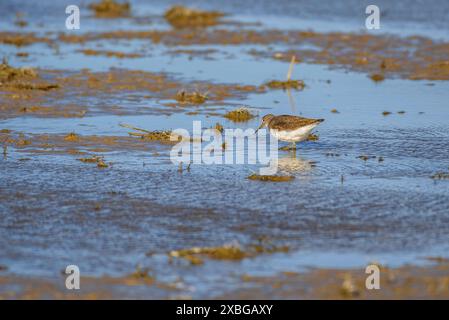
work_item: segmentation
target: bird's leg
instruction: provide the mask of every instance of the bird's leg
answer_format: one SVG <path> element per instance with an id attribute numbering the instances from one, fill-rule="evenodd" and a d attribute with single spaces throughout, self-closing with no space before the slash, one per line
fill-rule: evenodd
<path id="1" fill-rule="evenodd" d="M 291 150 L 296 150 L 296 142 L 292 142 L 291 145 L 290 149 L 291 147 Z"/>

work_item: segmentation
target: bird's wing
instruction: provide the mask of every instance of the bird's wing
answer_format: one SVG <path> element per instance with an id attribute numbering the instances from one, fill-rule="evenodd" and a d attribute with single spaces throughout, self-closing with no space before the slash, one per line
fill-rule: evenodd
<path id="1" fill-rule="evenodd" d="M 275 117 L 271 120 L 269 125 L 272 129 L 281 130 L 294 130 L 298 128 L 302 127 L 319 122 L 321 121 L 318 119 L 312 119 L 295 116 L 287 115 L 281 115 Z"/>

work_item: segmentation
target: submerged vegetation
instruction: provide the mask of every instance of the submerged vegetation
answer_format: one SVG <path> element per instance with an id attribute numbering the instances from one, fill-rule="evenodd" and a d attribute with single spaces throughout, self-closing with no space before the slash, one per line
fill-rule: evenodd
<path id="1" fill-rule="evenodd" d="M 188 249 L 177 250 L 169 252 L 171 257 L 187 259 L 186 260 L 195 265 L 203 264 L 203 259 L 200 257 L 206 257 L 210 259 L 221 260 L 241 260 L 249 255 L 240 248 L 241 247 L 235 246 L 223 246 L 221 247 L 196 247 Z"/>
<path id="2" fill-rule="evenodd" d="M 67 134 L 64 138 L 65 141 L 74 142 L 78 142 L 80 138 L 79 137 L 77 134 L 72 132 L 72 133 Z"/>
<path id="3" fill-rule="evenodd" d="M 381 74 L 371 74 L 370 77 L 374 82 L 380 82 L 384 80 L 385 78 L 385 76 Z"/>
<path id="4" fill-rule="evenodd" d="M 120 126 L 134 130 L 139 132 L 128 132 L 129 135 L 132 136 L 140 137 L 142 139 L 154 141 L 169 142 L 175 142 L 180 140 L 184 137 L 178 136 L 173 136 L 174 137 L 178 139 L 171 140 L 172 137 L 172 131 L 168 130 L 158 130 L 152 131 L 139 128 L 125 124 L 120 124 Z"/>
<path id="5" fill-rule="evenodd" d="M 102 0 L 97 3 L 93 3 L 89 5 L 89 8 L 94 11 L 96 17 L 101 18 L 115 18 L 127 16 L 130 14 L 130 4 L 127 2 L 121 3 L 114 0 Z"/>
<path id="6" fill-rule="evenodd" d="M 380 156 L 363 155 L 361 155 L 356 158 L 360 159 L 364 161 L 367 161 L 371 159 L 377 159 L 379 163 L 380 162 L 384 162 L 385 161 L 384 157 Z"/>
<path id="7" fill-rule="evenodd" d="M 0 65 L 0 86 L 6 83 L 11 82 L 17 80 L 27 80 L 32 78 L 36 78 L 38 76 L 37 72 L 30 68 L 15 68 L 9 65 L 7 61 L 3 59 L 3 61 Z"/>
<path id="8" fill-rule="evenodd" d="M 225 14 L 217 11 L 204 11 L 195 9 L 191 9 L 183 6 L 174 6 L 166 11 L 164 16 L 169 24 L 176 28 L 206 27 L 216 25 L 219 23 L 219 19 Z"/>
<path id="9" fill-rule="evenodd" d="M 304 82 L 301 80 L 287 80 L 285 81 L 273 80 L 269 82 L 268 81 L 267 86 L 272 89 L 284 89 L 282 90 L 290 89 L 294 89 L 299 90 L 304 88 L 305 86 Z"/>
<path id="10" fill-rule="evenodd" d="M 110 166 L 104 162 L 104 157 L 100 156 L 93 155 L 93 156 L 86 158 L 79 158 L 76 160 L 86 163 L 96 163 L 98 168 L 106 168 Z"/>
<path id="11" fill-rule="evenodd" d="M 439 172 L 431 176 L 431 179 L 438 180 L 448 180 L 449 178 L 449 172 Z"/>
<path id="12" fill-rule="evenodd" d="M 254 173 L 247 177 L 250 180 L 266 181 L 277 182 L 286 182 L 291 181 L 295 179 L 295 177 L 290 175 L 259 175 Z"/>
<path id="13" fill-rule="evenodd" d="M 275 80 L 270 81 L 266 84 L 269 88 L 274 89 L 284 89 L 282 90 L 293 89 L 300 90 L 304 88 L 305 86 L 304 82 L 301 80 L 292 80 L 291 77 L 296 57 L 293 55 L 291 59 L 290 65 L 288 70 L 286 79 L 285 81 Z"/>
<path id="14" fill-rule="evenodd" d="M 242 107 L 237 109 L 236 109 L 226 113 L 224 117 L 232 121 L 237 122 L 245 122 L 255 118 L 255 116 L 248 108 Z"/>
<path id="15" fill-rule="evenodd" d="M 132 53 L 126 53 L 117 51 L 103 50 L 84 49 L 79 51 L 83 53 L 84 54 L 90 56 L 100 56 L 113 57 L 121 59 L 128 58 L 138 58 L 142 56 L 140 54 Z"/>
<path id="16" fill-rule="evenodd" d="M 142 268 L 140 267 L 142 266 L 138 265 L 133 273 L 129 275 L 130 278 L 143 281 L 147 283 L 148 284 L 152 284 L 155 280 L 155 278 L 148 273 L 150 272 L 148 268 Z"/>
<path id="17" fill-rule="evenodd" d="M 200 104 L 204 103 L 207 99 L 207 95 L 205 92 L 204 94 L 199 92 L 200 91 L 187 92 L 184 90 L 182 90 L 177 92 L 176 97 L 175 97 L 177 101 L 181 103 Z"/>
<path id="18" fill-rule="evenodd" d="M 47 91 L 53 89 L 59 88 L 59 84 L 49 84 L 45 82 L 32 82 L 33 79 L 39 79 L 38 73 L 34 69 L 25 67 L 19 68 L 15 68 L 9 65 L 5 58 L 0 65 L 0 87 L 2 87 L 19 90 L 36 90 Z"/>
<path id="19" fill-rule="evenodd" d="M 281 252 L 288 252 L 289 248 L 286 246 L 277 247 L 272 245 L 266 246 L 260 244 L 256 244 L 243 248 L 238 245 L 227 245 L 215 247 L 195 247 L 187 249 L 175 250 L 170 252 L 169 256 L 173 258 L 182 258 L 188 261 L 193 265 L 200 265 L 204 263 L 204 258 L 215 260 L 242 260 L 242 259 L 254 257 L 259 254 Z"/>

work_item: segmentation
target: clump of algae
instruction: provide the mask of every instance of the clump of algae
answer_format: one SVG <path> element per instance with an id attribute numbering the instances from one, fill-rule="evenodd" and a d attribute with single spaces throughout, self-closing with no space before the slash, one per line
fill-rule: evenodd
<path id="1" fill-rule="evenodd" d="M 140 137 L 141 139 L 154 141 L 169 142 L 176 142 L 183 139 L 183 137 L 178 135 L 179 136 L 174 136 L 171 130 L 159 130 L 151 131 L 139 128 L 125 124 L 120 124 L 120 126 L 138 131 L 139 132 L 128 132 L 129 135 L 132 136 Z M 172 140 L 173 135 L 176 139 Z"/>
<path id="2" fill-rule="evenodd" d="M 293 65 L 294 67 L 296 57 L 292 56 L 289 68 L 287 73 L 287 77 L 286 81 L 274 80 L 271 81 L 266 84 L 269 88 L 274 89 L 284 89 L 282 90 L 293 89 L 300 90 L 304 88 L 305 86 L 304 82 L 301 80 L 292 80 L 291 77 L 293 70 Z"/>
<path id="3" fill-rule="evenodd" d="M 105 163 L 104 159 L 103 157 L 94 155 L 95 156 L 84 158 L 80 158 L 76 159 L 78 160 L 85 163 L 96 163 L 98 168 L 105 168 L 109 167 L 109 165 Z"/>
<path id="4" fill-rule="evenodd" d="M 242 107 L 231 111 L 226 113 L 224 117 L 232 121 L 237 122 L 243 122 L 248 121 L 253 118 L 255 117 L 255 115 L 251 113 L 251 111 L 247 108 Z"/>
<path id="5" fill-rule="evenodd" d="M 149 273 L 149 269 L 146 268 L 144 269 L 143 270 L 139 264 L 136 268 L 136 269 L 131 275 L 130 273 L 130 277 L 137 279 L 142 279 L 152 281 L 154 280 L 154 277 L 150 276 Z"/>
<path id="6" fill-rule="evenodd" d="M 82 161 L 80 162 L 91 163 L 97 163 L 101 158 L 102 157 L 98 156 L 93 155 L 95 156 L 84 158 L 79 158 L 76 160 Z"/>
<path id="7" fill-rule="evenodd" d="M 285 81 L 273 80 L 269 82 L 268 81 L 267 86 L 272 89 L 284 89 L 282 90 L 291 89 L 295 89 L 299 90 L 304 88 L 305 86 L 304 82 L 301 80 L 287 80 Z"/>
<path id="8" fill-rule="evenodd" d="M 95 12 L 96 17 L 103 18 L 114 18 L 121 17 L 129 15 L 130 11 L 130 5 L 128 2 L 120 3 L 113 0 L 103 0 L 98 3 L 93 3 L 89 5 L 89 8 Z"/>
<path id="9" fill-rule="evenodd" d="M 160 130 L 162 131 L 157 130 L 155 131 L 153 131 L 142 136 L 143 139 L 151 140 L 164 141 L 169 141 L 172 132 L 168 130 Z"/>
<path id="10" fill-rule="evenodd" d="M 374 156 L 365 155 L 361 155 L 356 158 L 358 158 L 364 161 L 368 161 L 370 159 L 375 159 L 378 157 Z"/>
<path id="11" fill-rule="evenodd" d="M 361 293 L 360 292 L 355 282 L 352 278 L 350 274 L 349 273 L 344 275 L 344 280 L 342 283 L 340 290 L 341 295 L 348 298 L 357 296 Z"/>
<path id="12" fill-rule="evenodd" d="M 244 249 L 237 245 L 228 245 L 213 247 L 195 247 L 187 249 L 175 250 L 170 252 L 168 256 L 175 258 L 182 258 L 188 261 L 193 265 L 199 265 L 204 263 L 203 259 L 206 258 L 216 260 L 231 260 L 235 261 L 256 256 L 258 254 L 280 252 L 286 252 L 290 249 L 286 246 L 278 247 L 271 246 L 269 247 L 265 247 L 259 244 L 257 245 L 251 245 Z"/>
<path id="13" fill-rule="evenodd" d="M 178 92 L 177 91 L 176 97 L 175 97 L 177 101 L 183 103 L 200 104 L 204 103 L 207 99 L 207 94 L 204 94 L 197 91 L 189 92 L 187 92 L 183 90 L 182 90 Z"/>
<path id="14" fill-rule="evenodd" d="M 91 56 L 102 56 L 113 57 L 121 59 L 126 58 L 137 58 L 141 57 L 141 55 L 136 53 L 126 53 L 117 51 L 103 50 L 83 49 L 84 50 L 80 50 L 80 52 L 86 55 Z"/>
<path id="15" fill-rule="evenodd" d="M 9 65 L 7 61 L 3 59 L 3 61 L 0 65 L 0 84 L 18 80 L 28 79 L 37 77 L 37 73 L 32 69 L 30 68 L 15 68 Z"/>
<path id="16" fill-rule="evenodd" d="M 158 141 L 170 141 L 170 139 L 172 132 L 168 130 L 154 130 L 156 131 L 151 131 L 146 133 L 130 132 L 129 131 L 129 135 L 133 136 L 137 136 L 145 140 Z"/>
<path id="17" fill-rule="evenodd" d="M 31 141 L 24 138 L 21 138 L 16 141 L 16 146 L 22 146 L 20 147 L 26 146 L 31 144 Z"/>
<path id="18" fill-rule="evenodd" d="M 144 268 L 142 269 L 138 264 L 135 271 L 124 278 L 124 283 L 131 286 L 138 285 L 146 284 L 147 285 L 152 285 L 157 280 L 153 276 L 149 274 L 149 270 L 148 268 Z"/>
<path id="19" fill-rule="evenodd" d="M 259 175 L 254 173 L 247 177 L 250 180 L 268 181 L 277 182 L 286 182 L 294 180 L 295 177 L 294 176 L 284 175 Z"/>
<path id="20" fill-rule="evenodd" d="M 59 88 L 59 85 L 55 84 L 48 84 L 44 83 L 42 84 L 22 83 L 21 82 L 14 84 L 13 87 L 20 90 L 35 90 L 48 91 L 50 90 Z"/>
<path id="21" fill-rule="evenodd" d="M 449 179 L 449 173 L 443 172 L 439 172 L 431 176 L 432 179 L 436 180 Z"/>
<path id="22" fill-rule="evenodd" d="M 200 257 L 205 257 L 210 259 L 219 260 L 240 260 L 248 256 L 240 247 L 236 246 L 230 246 L 226 245 L 221 247 L 195 247 L 187 249 L 175 250 L 170 252 L 169 255 L 176 258 L 182 258 L 190 262 L 191 264 L 196 265 L 203 264 L 203 259 Z"/>
<path id="23" fill-rule="evenodd" d="M 19 68 L 15 68 L 9 65 L 5 58 L 0 65 L 0 86 L 10 87 L 21 90 L 39 90 L 46 91 L 60 87 L 56 84 L 38 83 L 31 83 L 30 80 L 38 78 L 38 74 L 34 69 L 25 67 Z"/>
<path id="24" fill-rule="evenodd" d="M 19 12 L 17 13 L 16 14 L 16 19 L 14 23 L 16 25 L 22 28 L 28 25 L 28 23 L 24 18 L 24 14 L 20 12 Z"/>
<path id="25" fill-rule="evenodd" d="M 169 24 L 176 28 L 185 28 L 202 27 L 202 28 L 219 24 L 219 18 L 225 14 L 217 11 L 205 11 L 194 9 L 192 9 L 182 6 L 177 5 L 172 7 L 166 11 L 164 16 Z"/>
<path id="26" fill-rule="evenodd" d="M 74 142 L 78 142 L 80 139 L 78 135 L 76 133 L 72 132 L 72 133 L 67 134 L 64 138 L 65 141 Z"/>
<path id="27" fill-rule="evenodd" d="M 370 77 L 374 82 L 379 82 L 384 80 L 385 78 L 385 76 L 381 74 L 371 74 Z"/>

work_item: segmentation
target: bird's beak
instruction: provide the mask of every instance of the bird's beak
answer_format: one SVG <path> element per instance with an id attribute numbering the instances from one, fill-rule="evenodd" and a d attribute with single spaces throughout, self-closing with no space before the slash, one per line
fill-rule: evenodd
<path id="1" fill-rule="evenodd" d="M 255 134 L 257 134 L 258 130 L 262 128 L 263 127 L 263 123 L 255 130 Z"/>

